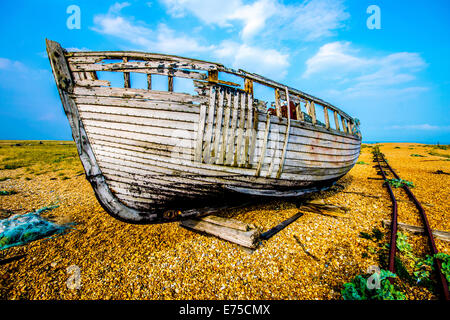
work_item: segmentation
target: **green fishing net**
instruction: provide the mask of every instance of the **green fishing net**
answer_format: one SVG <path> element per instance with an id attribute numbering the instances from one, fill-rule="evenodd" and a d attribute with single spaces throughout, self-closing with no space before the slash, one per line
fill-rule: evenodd
<path id="1" fill-rule="evenodd" d="M 6 219 L 0 220 L 0 251 L 11 247 L 26 244 L 32 241 L 48 237 L 65 232 L 74 223 L 69 223 L 62 225 L 56 224 L 41 217 L 41 213 L 57 208 L 59 206 L 48 206 L 26 214 L 16 214 Z"/>

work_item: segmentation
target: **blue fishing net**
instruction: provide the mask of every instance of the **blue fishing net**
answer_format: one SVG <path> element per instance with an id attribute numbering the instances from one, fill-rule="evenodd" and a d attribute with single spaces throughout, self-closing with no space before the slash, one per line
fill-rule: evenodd
<path id="1" fill-rule="evenodd" d="M 26 214 L 16 214 L 6 219 L 0 220 L 0 250 L 3 250 L 13 246 L 21 245 L 40 239 L 65 232 L 73 223 L 63 224 L 65 225 L 59 225 L 43 218 L 40 214 L 46 211 L 53 210 L 59 206 L 48 206 Z"/>

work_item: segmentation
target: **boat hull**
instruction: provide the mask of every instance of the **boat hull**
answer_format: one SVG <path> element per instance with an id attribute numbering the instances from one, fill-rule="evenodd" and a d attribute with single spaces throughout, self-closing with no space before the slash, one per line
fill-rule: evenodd
<path id="1" fill-rule="evenodd" d="M 79 65 L 55 42 L 47 41 L 47 48 L 56 82 L 86 174 L 99 201 L 108 213 L 121 220 L 133 223 L 156 223 L 169 222 L 207 213 L 246 195 L 288 197 L 297 196 L 329 187 L 353 167 L 359 155 L 361 139 L 357 136 L 310 123 L 271 115 L 254 108 L 253 94 L 222 84 L 195 80 L 196 95 L 162 91 L 126 88 L 115 88 L 93 85 L 99 82 L 93 72 L 77 72 Z"/>

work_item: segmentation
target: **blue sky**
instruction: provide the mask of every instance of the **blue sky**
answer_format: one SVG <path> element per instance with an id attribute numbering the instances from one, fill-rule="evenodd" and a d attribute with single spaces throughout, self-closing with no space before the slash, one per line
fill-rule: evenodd
<path id="1" fill-rule="evenodd" d="M 361 120 L 361 129 L 364 141 L 388 141 L 450 144 L 450 18 L 450 0 L 423 1 L 349 0 L 315 0 L 305 1 L 255 0 L 201 1 L 195 0 L 115 1 L 53 0 L 55 1 L 0 1 L 2 39 L 0 46 L 0 139 L 71 139 L 70 128 L 63 112 L 45 51 L 45 37 L 60 42 L 63 47 L 75 50 L 131 50 L 167 53 L 219 62 L 231 67 L 258 73 L 326 100 Z M 70 15 L 66 11 L 69 5 L 77 5 L 81 11 L 81 29 L 67 29 L 66 22 Z M 368 29 L 366 23 L 370 15 L 366 11 L 370 5 L 378 5 L 381 13 L 381 29 Z"/>

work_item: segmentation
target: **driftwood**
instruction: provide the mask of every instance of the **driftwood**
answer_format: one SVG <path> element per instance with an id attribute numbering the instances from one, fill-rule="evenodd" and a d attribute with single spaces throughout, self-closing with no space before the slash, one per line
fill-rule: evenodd
<path id="1" fill-rule="evenodd" d="M 180 226 L 193 230 L 206 233 L 231 242 L 235 243 L 244 247 L 253 249 L 257 247 L 260 233 L 259 230 L 242 222 L 231 219 L 226 219 L 212 215 L 205 217 L 185 220 L 180 222 Z"/>
<path id="2" fill-rule="evenodd" d="M 424 228 L 403 223 L 398 223 L 398 228 L 401 229 L 408 231 L 415 234 L 420 234 L 425 233 L 425 232 Z M 433 229 L 432 232 L 434 237 L 444 241 L 450 241 L 450 232 L 442 231 Z M 392 224 L 390 220 L 384 220 L 382 221 L 383 227 L 388 227 Z"/>

